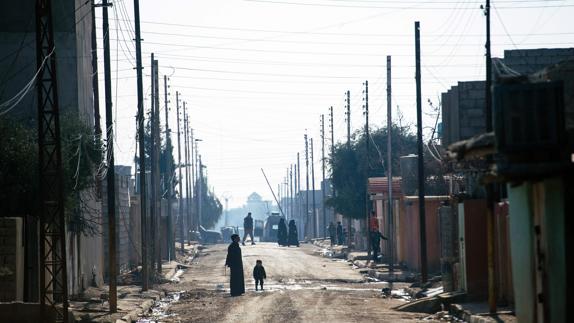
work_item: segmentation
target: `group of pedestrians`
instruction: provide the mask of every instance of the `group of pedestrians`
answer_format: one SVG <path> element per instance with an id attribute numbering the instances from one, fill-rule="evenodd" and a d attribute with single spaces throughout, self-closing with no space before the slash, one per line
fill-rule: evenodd
<path id="1" fill-rule="evenodd" d="M 372 255 L 372 259 L 374 262 L 378 262 L 379 258 L 381 239 L 388 240 L 387 237 L 383 236 L 380 231 L 378 221 L 375 212 L 371 212 L 371 215 L 369 219 L 369 242 L 371 245 Z M 341 222 L 337 222 L 336 228 L 332 221 L 327 228 L 329 233 L 331 246 L 336 245 L 344 245 L 344 233 L 343 228 Z"/>
<path id="2" fill-rule="evenodd" d="M 340 221 L 339 222 L 338 220 L 336 228 L 332 221 L 330 223 L 328 227 L 328 229 L 330 237 L 331 246 L 336 245 L 343 245 L 344 243 L 344 234 L 343 227 Z"/>
<path id="3" fill-rule="evenodd" d="M 289 221 L 288 229 L 285 223 L 285 219 L 281 218 L 278 225 L 277 235 L 278 241 L 279 246 L 286 246 L 288 247 L 293 245 L 299 247 L 298 233 L 296 225 L 293 219 Z"/>

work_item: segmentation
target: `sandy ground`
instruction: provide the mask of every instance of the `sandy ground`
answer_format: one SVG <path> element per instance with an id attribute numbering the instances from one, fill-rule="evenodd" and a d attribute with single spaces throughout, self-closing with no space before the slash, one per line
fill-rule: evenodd
<path id="1" fill-rule="evenodd" d="M 213 245 L 207 247 L 186 272 L 182 275 L 179 283 L 163 285 L 166 292 L 179 292 L 179 300 L 171 304 L 157 316 L 148 318 L 162 322 L 406 322 L 419 321 L 429 315 L 422 313 L 412 313 L 398 312 L 391 308 L 404 303 L 400 300 L 382 298 L 380 291 L 384 283 L 367 283 L 359 273 L 351 268 L 346 261 L 328 259 L 313 255 L 313 246 L 303 245 L 299 248 L 288 248 L 269 243 L 261 243 L 254 246 L 248 245 L 242 248 L 246 287 L 246 294 L 240 297 L 229 297 L 229 270 L 225 276 L 224 267 L 227 245 Z M 261 259 L 267 273 L 264 291 L 255 291 L 252 275 L 252 269 L 257 259 Z"/>

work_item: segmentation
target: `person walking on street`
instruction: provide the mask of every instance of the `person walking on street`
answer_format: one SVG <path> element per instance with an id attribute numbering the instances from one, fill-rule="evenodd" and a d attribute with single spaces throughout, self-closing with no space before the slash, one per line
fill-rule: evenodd
<path id="1" fill-rule="evenodd" d="M 342 225 L 340 221 L 338 221 L 337 224 L 336 232 L 337 238 L 337 244 L 342 245 L 344 244 L 344 236 L 343 229 Z"/>
<path id="2" fill-rule="evenodd" d="M 231 236 L 232 241 L 228 248 L 225 266 L 230 267 L 230 292 L 231 296 L 239 296 L 245 293 L 245 288 L 243 268 L 242 259 L 241 249 L 239 245 L 240 237 L 236 233 Z"/>
<path id="3" fill-rule="evenodd" d="M 247 216 L 244 219 L 244 235 L 242 245 L 246 246 L 245 245 L 245 242 L 248 235 L 251 237 L 251 244 L 255 246 L 255 243 L 253 235 L 253 219 L 250 211 Z"/>
<path id="4" fill-rule="evenodd" d="M 381 239 L 389 240 L 381 234 L 379 230 L 379 225 L 378 220 L 374 211 L 372 211 L 369 220 L 369 234 L 371 246 L 372 254 L 372 259 L 374 263 L 378 263 L 378 256 L 381 250 Z"/>
<path id="5" fill-rule="evenodd" d="M 266 274 L 265 269 L 262 264 L 262 260 L 256 260 L 256 265 L 253 270 L 253 277 L 255 280 L 255 289 L 257 292 L 258 288 L 258 284 L 260 285 L 262 292 L 263 290 L 264 279 L 266 279 Z"/>
<path id="6" fill-rule="evenodd" d="M 285 223 L 285 219 L 281 218 L 278 225 L 278 229 L 277 233 L 278 243 L 281 246 L 287 246 L 288 242 L 288 234 L 287 227 Z"/>
<path id="7" fill-rule="evenodd" d="M 336 228 L 333 222 L 330 222 L 329 226 L 328 227 L 328 231 L 329 233 L 331 246 L 335 245 L 336 243 Z"/>
<path id="8" fill-rule="evenodd" d="M 288 242 L 288 246 L 294 245 L 298 247 L 299 247 L 298 234 L 296 225 L 294 220 L 290 220 L 289 225 Z"/>

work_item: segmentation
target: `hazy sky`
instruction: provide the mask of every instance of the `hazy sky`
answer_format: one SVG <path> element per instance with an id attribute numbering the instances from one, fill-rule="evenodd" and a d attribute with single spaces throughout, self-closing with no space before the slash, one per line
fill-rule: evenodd
<path id="1" fill-rule="evenodd" d="M 351 126 L 354 131 L 363 126 L 363 81 L 369 80 L 370 123 L 374 128 L 386 124 L 386 55 L 392 55 L 393 118 L 396 122 L 399 108 L 405 123 L 415 121 L 415 76 L 414 21 L 421 23 L 422 83 L 425 128 L 433 126 L 436 116 L 427 102 L 429 98 L 436 107 L 441 93 L 457 82 L 484 79 L 485 21 L 480 1 L 355 0 L 246 0 L 156 1 L 144 0 L 140 3 L 142 25 L 145 103 L 149 109 L 150 53 L 154 52 L 159 61 L 161 84 L 161 118 L 164 123 L 163 75 L 170 75 L 170 124 L 175 145 L 175 90 L 181 92 L 181 100 L 187 102 L 196 137 L 203 139 L 198 145 L 211 183 L 217 194 L 231 193 L 230 207 L 241 205 L 252 191 L 257 191 L 266 199 L 272 198 L 259 168 L 265 168 L 274 189 L 283 179 L 290 164 L 295 163 L 297 151 L 304 158 L 304 135 L 306 128 L 315 145 L 316 187 L 320 186 L 321 162 L 320 115 L 324 113 L 327 124 L 329 107 L 334 106 L 334 127 L 336 141 L 344 140 L 346 133 L 344 110 L 344 91 L 351 90 Z M 573 47 L 574 43 L 574 24 L 570 21 L 574 15 L 574 1 L 492 0 L 492 56 L 502 56 L 505 49 Z M 112 75 L 117 126 L 116 164 L 133 165 L 135 146 L 136 83 L 132 1 L 116 0 L 111 13 Z M 100 27 L 101 9 L 97 9 Z M 326 150 L 332 144 L 327 139 Z"/>

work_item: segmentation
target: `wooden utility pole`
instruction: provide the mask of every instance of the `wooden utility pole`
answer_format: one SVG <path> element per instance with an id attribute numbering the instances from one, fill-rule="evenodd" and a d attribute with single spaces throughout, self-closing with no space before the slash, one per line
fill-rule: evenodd
<path id="1" fill-rule="evenodd" d="M 174 231 L 172 213 L 173 189 L 173 182 L 174 172 L 172 160 L 172 153 L 173 149 L 171 139 L 171 130 L 169 127 L 169 107 L 167 78 L 164 74 L 164 94 L 165 116 L 166 145 L 167 149 L 166 157 L 167 165 L 167 169 L 164 177 L 167 193 L 167 244 L 167 252 L 168 250 L 167 259 L 170 261 L 175 259 Z"/>
<path id="2" fill-rule="evenodd" d="M 159 83 L 159 71 L 158 60 L 154 60 L 155 88 L 154 86 L 155 94 L 154 96 L 155 100 L 154 137 L 154 144 L 155 156 L 154 165 L 156 169 L 155 173 L 156 179 L 155 197 L 156 201 L 156 218 L 154 230 L 156 239 L 155 247 L 156 249 L 155 253 L 156 257 L 156 267 L 157 273 L 161 275 L 162 271 L 161 266 L 162 262 L 161 251 L 161 247 L 163 239 L 161 237 L 161 190 L 162 183 L 160 165 L 161 151 L 160 120 L 160 106 Z"/>
<path id="3" fill-rule="evenodd" d="M 489 182 L 486 186 L 487 214 L 487 236 L 488 290 L 488 300 L 490 313 L 496 313 L 497 309 L 496 301 L 497 297 L 495 270 L 495 226 L 494 205 L 495 201 L 494 192 L 494 184 Z M 492 120 L 492 96 L 491 92 L 492 84 L 492 70 L 490 30 L 490 0 L 486 0 L 486 5 L 484 11 L 486 18 L 486 80 L 485 84 L 486 132 L 488 133 L 493 131 Z M 487 162 L 492 164 L 492 157 L 489 155 Z"/>
<path id="4" fill-rule="evenodd" d="M 187 104 L 184 100 L 183 104 L 184 124 L 184 145 L 185 183 L 186 197 L 185 204 L 186 216 L 184 222 L 185 235 L 188 239 L 188 244 L 190 239 L 190 232 L 191 224 L 190 220 L 191 216 L 190 186 L 190 169 L 189 148 L 190 143 L 189 130 L 189 117 L 187 111 Z"/>
<path id="5" fill-rule="evenodd" d="M 203 223 L 202 214 L 203 201 L 203 185 L 204 187 L 203 178 L 203 167 L 201 155 L 198 155 L 198 163 L 199 161 L 198 168 L 199 185 L 198 190 L 199 190 L 198 195 L 198 215 L 199 225 L 200 227 Z"/>
<path id="6" fill-rule="evenodd" d="M 347 144 L 348 148 L 350 148 L 351 142 L 351 133 L 350 116 L 351 118 L 350 111 L 350 91 L 347 91 L 346 94 L 346 109 L 345 116 L 346 114 L 347 133 Z"/>
<path id="7" fill-rule="evenodd" d="M 300 200 L 298 191 L 299 187 L 299 181 L 298 177 L 299 167 L 298 162 L 299 164 L 299 153 L 297 153 L 297 158 L 295 163 L 294 164 L 294 195 L 295 199 L 294 204 L 294 211 L 295 213 L 293 214 L 292 219 L 296 219 L 296 218 L 300 219 Z"/>
<path id="8" fill-rule="evenodd" d="M 297 153 L 297 196 L 299 207 L 299 223 L 303 223 L 303 201 L 301 197 L 301 160 L 299 157 L 299 153 Z M 301 229 L 300 225 L 298 229 Z M 297 231 L 301 233 L 301 230 Z M 299 237 L 296 238 L 299 239 Z"/>
<path id="9" fill-rule="evenodd" d="M 290 213 L 290 218 L 293 219 L 294 211 L 294 197 L 293 192 L 294 194 L 293 185 L 293 164 L 290 165 L 289 177 L 289 181 L 290 197 L 290 210 L 289 215 Z"/>
<path id="10" fill-rule="evenodd" d="M 347 148 L 350 152 L 351 148 L 351 134 L 350 117 L 351 119 L 350 110 L 350 91 L 346 91 L 346 112 L 347 134 Z M 347 217 L 347 234 L 348 248 L 350 249 L 352 245 L 351 228 L 351 216 Z"/>
<path id="11" fill-rule="evenodd" d="M 306 197 L 305 202 L 306 206 L 305 211 L 305 238 L 308 238 L 308 234 L 309 232 L 308 228 L 309 224 L 309 157 L 308 142 L 308 138 L 307 134 L 304 135 L 305 145 L 305 151 L 306 173 Z"/>
<path id="12" fill-rule="evenodd" d="M 155 107 L 156 101 L 155 97 L 156 93 L 155 89 L 156 85 L 155 76 L 155 64 L 154 55 L 152 52 L 151 57 L 151 76 L 151 92 L 150 127 L 151 132 L 150 135 L 150 164 L 151 162 L 150 172 L 151 191 L 150 198 L 150 224 L 149 228 L 150 244 L 150 264 L 152 274 L 155 274 L 156 264 L 156 233 L 155 229 L 157 225 L 157 203 L 156 194 L 157 182 L 156 171 L 157 171 L 155 162 L 156 158 L 156 150 L 155 148 L 157 145 L 155 133 L 156 117 L 156 111 Z"/>
<path id="13" fill-rule="evenodd" d="M 152 215 L 153 217 L 151 232 L 153 247 L 153 261 L 156 272 L 159 274 L 161 273 L 161 243 L 162 239 L 160 238 L 161 204 L 161 190 L 160 167 L 160 154 L 161 142 L 160 133 L 159 94 L 159 85 L 158 60 L 155 60 L 152 52 L 152 77 L 153 82 L 152 89 L 153 98 L 152 111 L 152 135 L 153 139 L 152 154 L 152 182 L 153 184 L 152 197 L 154 208 Z"/>
<path id="14" fill-rule="evenodd" d="M 182 181 L 183 181 L 182 173 L 181 154 L 181 133 L 180 122 L 181 116 L 180 118 L 179 99 L 179 92 L 176 91 L 176 103 L 177 115 L 178 153 L 178 170 L 179 176 L 178 180 L 179 192 L 179 204 L 178 221 L 180 241 L 180 246 L 182 254 L 184 253 L 184 231 L 183 226 L 184 226 L 183 222 L 184 210 Z"/>
<path id="15" fill-rule="evenodd" d="M 315 187 L 315 183 L 314 162 L 314 157 L 313 138 L 310 138 L 310 148 L 311 164 L 311 168 L 312 190 L 312 203 L 313 205 L 312 210 L 313 232 L 313 238 L 317 238 L 318 233 L 317 226 L 317 222 L 316 206 Z"/>
<path id="16" fill-rule="evenodd" d="M 145 117 L 143 104 L 144 100 L 143 93 L 143 85 L 141 43 L 140 17 L 139 10 L 139 0 L 134 0 L 134 19 L 135 37 L 136 59 L 137 85 L 137 91 L 138 101 L 137 110 L 138 130 L 139 152 L 140 195 L 141 239 L 142 273 L 142 291 L 147 291 L 149 287 L 148 256 L 147 218 L 147 206 L 145 160 Z"/>
<path id="17" fill-rule="evenodd" d="M 424 161 L 422 131 L 423 127 L 422 122 L 421 77 L 420 46 L 420 24 L 417 20 L 415 23 L 415 47 L 416 69 L 416 97 L 417 119 L 417 140 L 418 162 L 418 181 L 419 209 L 420 241 L 421 275 L 422 282 L 426 283 L 428 278 L 427 267 L 426 228 L 425 203 L 425 188 Z"/>
<path id="18" fill-rule="evenodd" d="M 391 72 L 391 56 L 387 56 L 387 163 L 388 195 L 388 206 L 387 223 L 388 227 L 389 263 L 389 271 L 394 272 L 394 228 L 392 190 L 392 103 Z"/>
<path id="19" fill-rule="evenodd" d="M 102 134 L 101 121 L 100 107 L 99 100 L 99 85 L 98 74 L 97 35 L 95 8 L 96 8 L 95 0 L 91 0 L 91 7 L 92 23 L 91 38 L 92 60 L 92 85 L 93 89 L 94 121 L 95 127 L 94 127 L 96 139 L 101 139 Z"/>
<path id="20" fill-rule="evenodd" d="M 322 207 L 323 229 L 323 236 L 325 240 L 327 237 L 327 227 L 326 210 L 325 203 L 326 197 L 325 172 L 325 121 L 324 114 L 321 114 L 321 146 L 322 144 L 321 150 L 322 156 L 321 160 L 322 164 L 322 180 L 321 184 L 322 198 Z"/>
<path id="21" fill-rule="evenodd" d="M 333 167 L 335 151 L 334 127 L 334 115 L 333 108 L 331 105 L 330 110 L 330 120 L 329 118 L 330 125 L 331 145 L 331 184 L 333 188 L 332 189 L 332 197 L 335 197 L 336 194 L 334 186 L 332 184 Z M 335 217 L 335 211 L 333 208 L 333 217 Z"/>
<path id="22" fill-rule="evenodd" d="M 365 124 L 365 147 L 366 151 L 365 164 L 365 180 L 366 178 L 365 187 L 365 211 L 366 231 L 367 255 L 370 260 L 371 254 L 370 231 L 371 231 L 369 217 L 369 196 L 368 192 L 369 162 L 369 146 L 370 140 L 369 128 L 369 124 L 368 85 L 368 81 L 366 80 L 364 84 L 365 88 L 364 93 L 365 97 L 364 98 L 365 102 L 364 106 Z"/>
<path id="23" fill-rule="evenodd" d="M 200 173 L 201 169 L 200 164 L 200 158 L 198 147 L 198 141 L 202 141 L 201 140 L 196 138 L 194 141 L 195 153 L 195 173 L 197 183 L 196 184 L 196 193 L 197 203 L 196 201 L 197 209 L 197 222 L 196 227 L 197 225 L 197 229 L 198 233 L 201 225 L 201 199 L 200 201 L 201 196 L 200 191 L 201 185 L 200 181 L 201 181 Z"/>
<path id="24" fill-rule="evenodd" d="M 193 203 L 198 203 L 195 201 L 196 191 L 196 181 L 195 170 L 196 172 L 195 161 L 194 148 L 195 144 L 194 133 L 194 129 L 190 127 L 190 150 L 191 156 L 190 154 L 191 172 L 191 181 L 190 185 L 191 189 L 191 193 L 192 209 L 193 207 Z M 198 222 L 197 217 L 192 220 L 193 225 L 190 225 L 189 232 L 194 228 L 199 233 Z M 191 234 L 190 237 L 191 239 Z"/>
<path id="25" fill-rule="evenodd" d="M 104 80 L 106 115 L 106 136 L 107 142 L 106 146 L 107 156 L 107 170 L 106 174 L 107 182 L 107 200 L 108 222 L 108 251 L 109 261 L 108 265 L 109 279 L 109 300 L 110 312 L 115 313 L 117 310 L 117 269 L 116 246 L 116 214 L 115 175 L 114 150 L 113 116 L 112 101 L 111 72 L 109 34 L 108 11 L 108 0 L 103 0 L 102 4 L 103 12 L 103 34 L 104 56 Z"/>

